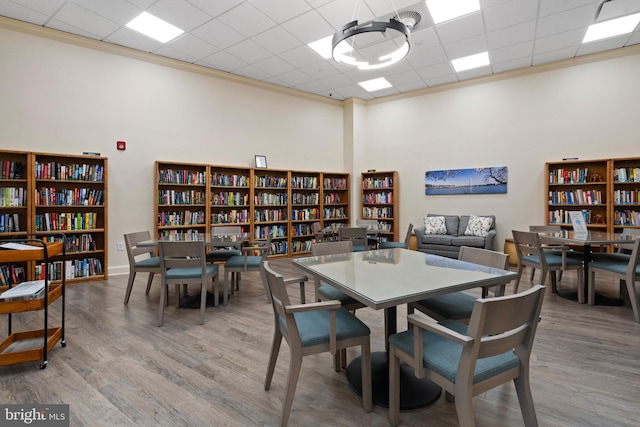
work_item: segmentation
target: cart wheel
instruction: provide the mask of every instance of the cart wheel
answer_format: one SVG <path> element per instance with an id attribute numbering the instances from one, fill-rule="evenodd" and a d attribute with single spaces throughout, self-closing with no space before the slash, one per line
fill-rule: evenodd
<path id="1" fill-rule="evenodd" d="M 61 341 L 61 345 L 62 347 L 66 347 L 66 341 L 62 340 L 64 341 Z"/>
<path id="2" fill-rule="evenodd" d="M 40 365 L 40 369 L 45 369 L 47 366 L 47 361 L 43 361 Z"/>

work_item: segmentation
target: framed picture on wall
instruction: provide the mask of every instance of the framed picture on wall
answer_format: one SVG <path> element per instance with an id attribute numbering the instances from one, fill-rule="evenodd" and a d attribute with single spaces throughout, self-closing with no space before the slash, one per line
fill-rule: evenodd
<path id="1" fill-rule="evenodd" d="M 267 161 L 266 156 L 262 155 L 255 155 L 255 167 L 258 168 L 267 168 Z"/>

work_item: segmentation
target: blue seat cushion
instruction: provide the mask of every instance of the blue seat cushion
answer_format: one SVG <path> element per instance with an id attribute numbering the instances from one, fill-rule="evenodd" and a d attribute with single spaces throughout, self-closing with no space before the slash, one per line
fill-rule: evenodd
<path id="1" fill-rule="evenodd" d="M 630 259 L 630 255 L 623 253 L 592 253 L 590 256 L 590 260 L 598 262 L 616 262 L 629 263 Z"/>
<path id="2" fill-rule="evenodd" d="M 452 341 L 428 331 L 423 330 L 423 363 L 425 367 L 434 371 L 454 383 L 462 351 L 462 346 Z M 474 373 L 473 384 L 477 383 L 519 366 L 521 362 L 512 350 L 499 355 L 478 359 Z M 414 334 L 413 329 L 389 336 L 389 343 L 408 355 L 413 356 L 414 352 Z M 444 326 L 455 331 L 467 335 L 467 326 L 453 320 L 448 320 L 439 323 Z"/>
<path id="3" fill-rule="evenodd" d="M 234 249 L 220 249 L 212 251 L 206 253 L 206 258 L 207 262 L 217 262 L 230 260 L 229 259 L 234 256 L 241 256 L 242 254 L 240 250 Z"/>
<path id="4" fill-rule="evenodd" d="M 426 299 L 419 301 L 415 304 L 426 309 L 426 310 L 437 314 L 443 318 L 457 320 L 470 318 L 476 298 L 463 292 L 456 292 Z"/>
<path id="5" fill-rule="evenodd" d="M 237 256 L 233 256 L 224 264 L 225 268 L 230 269 L 239 269 L 244 268 L 245 262 L 245 257 L 241 255 Z M 253 256 L 246 256 L 247 264 L 246 262 L 247 268 L 259 268 L 262 261 L 262 257 L 253 255 Z"/>
<path id="6" fill-rule="evenodd" d="M 589 268 L 596 268 L 612 272 L 617 274 L 624 275 L 626 274 L 628 267 L 628 262 L 623 262 L 608 261 L 604 262 L 593 262 L 589 263 Z M 636 276 L 640 275 L 640 265 L 637 265 L 635 274 Z"/>
<path id="7" fill-rule="evenodd" d="M 354 245 L 353 247 L 353 251 L 356 252 L 361 252 L 369 250 L 369 247 L 362 245 Z"/>
<path id="8" fill-rule="evenodd" d="M 297 325 L 303 347 L 307 347 L 316 345 L 329 343 L 329 310 L 314 311 L 293 313 Z M 341 308 L 336 311 L 336 339 L 341 340 L 370 335 L 370 330 L 363 322 L 343 308 Z M 287 332 L 286 323 L 283 317 L 279 318 L 280 326 L 285 333 Z"/>
<path id="9" fill-rule="evenodd" d="M 379 248 L 382 249 L 402 248 L 407 248 L 406 244 L 403 242 L 382 242 L 379 244 Z"/>
<path id="10" fill-rule="evenodd" d="M 194 279 L 202 276 L 202 269 L 194 267 L 192 268 L 171 268 L 166 271 L 165 275 L 166 279 Z M 218 272 L 218 266 L 214 264 L 207 264 L 205 268 L 207 276 L 215 276 Z"/>
<path id="11" fill-rule="evenodd" d="M 336 300 L 340 301 L 343 306 L 347 305 L 351 305 L 357 303 L 357 300 L 333 287 L 333 286 L 326 284 L 321 284 L 318 288 L 318 294 L 322 296 L 326 300 Z"/>
<path id="12" fill-rule="evenodd" d="M 545 253 L 546 262 L 548 267 L 562 267 L 562 256 L 550 254 Z M 522 261 L 526 261 L 540 265 L 540 260 L 539 256 L 535 255 L 527 255 L 522 257 Z M 579 260 L 567 257 L 566 260 L 566 266 L 581 266 L 583 263 Z"/>
<path id="13" fill-rule="evenodd" d="M 149 257 L 151 258 L 141 260 L 135 262 L 135 267 L 140 268 L 160 268 L 160 261 L 159 257 Z"/>

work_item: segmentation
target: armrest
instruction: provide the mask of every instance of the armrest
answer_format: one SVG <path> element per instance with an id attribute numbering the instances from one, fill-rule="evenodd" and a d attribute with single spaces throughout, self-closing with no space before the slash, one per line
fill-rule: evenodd
<path id="1" fill-rule="evenodd" d="M 422 329 L 427 330 L 440 336 L 444 337 L 464 346 L 468 346 L 474 343 L 474 339 L 468 336 L 459 333 L 453 330 L 440 325 L 437 321 L 427 317 L 420 317 L 415 314 L 412 314 L 407 317 L 408 322 L 419 328 L 413 328 L 417 330 Z"/>
<path id="2" fill-rule="evenodd" d="M 322 310 L 334 310 L 338 309 L 342 306 L 339 300 L 330 300 L 329 301 L 313 302 L 315 303 L 289 305 L 285 306 L 285 311 L 288 315 L 288 313 L 304 312 Z"/>
<path id="3" fill-rule="evenodd" d="M 414 228 L 414 232 L 416 236 L 417 242 L 418 244 L 422 243 L 422 241 L 425 231 L 425 227 L 417 227 L 419 228 Z"/>
<path id="4" fill-rule="evenodd" d="M 295 277 L 285 278 L 284 281 L 285 284 L 290 284 L 306 282 L 308 281 L 308 277 L 306 276 L 299 276 Z"/>
<path id="5" fill-rule="evenodd" d="M 494 242 L 496 235 L 496 230 L 494 229 L 490 229 L 485 239 L 485 246 L 484 248 L 489 250 L 493 250 Z"/>

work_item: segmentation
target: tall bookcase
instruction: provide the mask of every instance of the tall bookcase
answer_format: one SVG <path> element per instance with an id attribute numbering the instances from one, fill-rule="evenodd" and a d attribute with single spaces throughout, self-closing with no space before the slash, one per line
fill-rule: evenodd
<path id="1" fill-rule="evenodd" d="M 547 179 L 545 190 L 548 200 L 546 207 L 546 223 L 559 226 L 570 228 L 569 211 L 582 211 L 589 229 L 620 232 L 624 227 L 640 227 L 640 202 L 638 198 L 640 194 L 640 158 L 618 158 L 616 159 L 581 160 L 546 163 L 545 167 Z"/>
<path id="2" fill-rule="evenodd" d="M 273 235 L 270 256 L 292 256 L 310 253 L 311 245 L 316 239 L 311 226 L 316 221 L 325 227 L 349 225 L 349 174 L 337 172 L 301 171 L 183 163 L 156 161 L 156 235 L 162 235 L 209 232 L 217 226 L 238 225 L 255 240 L 265 239 L 269 232 Z"/>
<path id="3" fill-rule="evenodd" d="M 207 232 L 208 190 L 207 172 L 208 166 L 203 164 L 195 164 L 160 162 L 156 162 L 156 174 L 155 187 L 157 200 L 155 213 L 157 228 L 157 235 L 167 236 L 177 234 L 195 234 Z"/>
<path id="4" fill-rule="evenodd" d="M 362 203 L 362 219 L 369 220 L 377 220 L 379 223 L 379 241 L 397 241 L 399 237 L 399 202 L 398 198 L 399 190 L 398 174 L 397 171 L 386 171 L 376 172 L 364 172 L 361 177 Z"/>
<path id="5" fill-rule="evenodd" d="M 48 263 L 22 262 L 0 266 L 0 281 L 16 283 L 25 280 L 32 280 L 44 277 L 44 270 L 48 269 L 50 280 L 60 281 L 65 273 L 67 282 L 106 278 L 108 269 L 107 240 L 108 211 L 107 206 L 107 180 L 108 160 L 104 157 L 13 151 L 0 151 L 0 163 L 3 167 L 0 173 L 0 239 L 9 239 L 17 237 L 36 236 L 46 242 L 59 241 L 62 233 L 66 238 L 66 260 L 64 268 L 61 255 L 51 257 Z"/>

